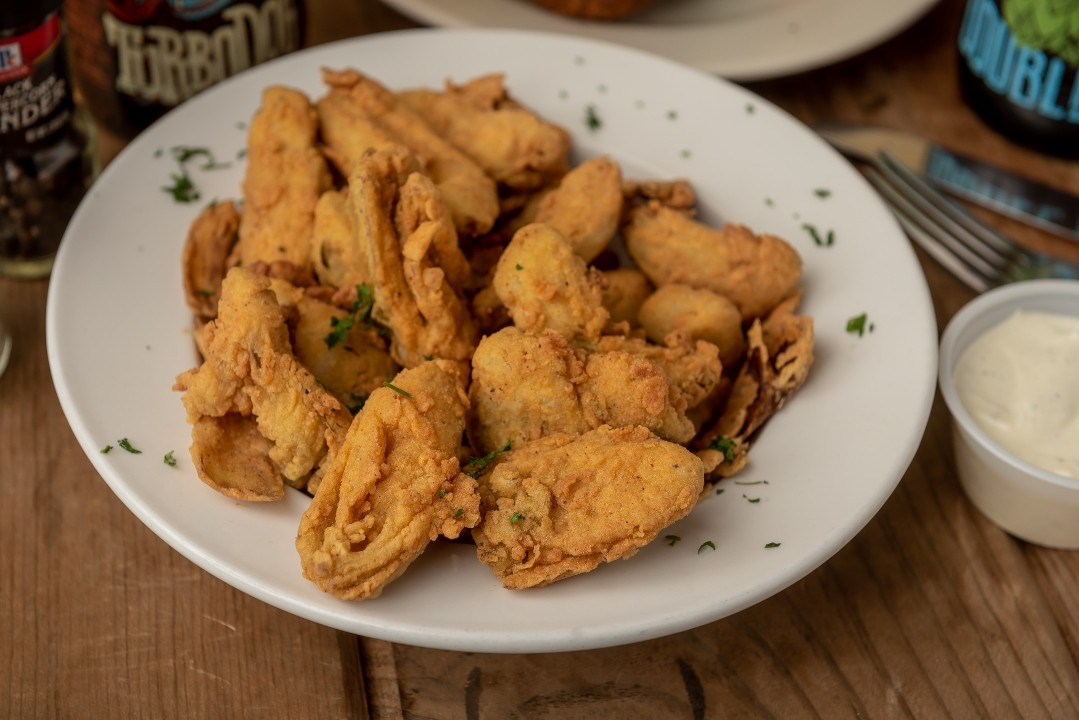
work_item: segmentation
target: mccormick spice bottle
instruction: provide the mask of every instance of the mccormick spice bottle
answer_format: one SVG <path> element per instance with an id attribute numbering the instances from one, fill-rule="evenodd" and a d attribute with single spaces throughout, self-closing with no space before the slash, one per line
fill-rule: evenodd
<path id="1" fill-rule="evenodd" d="M 967 102 L 990 126 L 1016 142 L 1051 155 L 1067 157 L 1079 157 L 1079 0 L 968 0 L 958 39 L 960 87 Z"/>
<path id="2" fill-rule="evenodd" d="M 27 278 L 44 277 L 49 273 L 62 236 L 70 218 L 89 185 L 94 170 L 84 128 L 77 123 L 60 12 L 61 0 L 6 0 L 0 4 L 0 276 Z"/>
<path id="3" fill-rule="evenodd" d="M 303 37 L 303 0 L 68 0 L 66 5 L 76 82 L 99 126 L 125 142 L 169 110 L 204 89 L 247 68 L 301 48 Z"/>

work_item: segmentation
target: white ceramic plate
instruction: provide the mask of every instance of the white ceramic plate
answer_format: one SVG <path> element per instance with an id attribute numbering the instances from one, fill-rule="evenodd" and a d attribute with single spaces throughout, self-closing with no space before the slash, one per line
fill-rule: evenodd
<path id="1" fill-rule="evenodd" d="M 735 85 L 638 51 L 581 39 L 520 32 L 421 30 L 380 35 L 313 49 L 272 62 L 207 91 L 165 117 L 129 145 L 101 176 L 71 222 L 53 272 L 47 307 L 48 356 L 59 399 L 81 446 L 107 483 L 138 517 L 174 548 L 220 579 L 277 607 L 328 626 L 402 643 L 458 650 L 508 652 L 561 651 L 627 643 L 687 629 L 727 616 L 783 589 L 821 564 L 861 530 L 893 490 L 920 442 L 934 391 L 937 335 L 930 298 L 916 258 L 896 224 L 861 177 L 821 140 L 786 114 Z M 816 364 L 806 385 L 765 428 L 746 471 L 720 495 L 705 498 L 690 516 L 663 533 L 681 537 L 673 547 L 659 540 L 632 558 L 540 590 L 505 591 L 468 545 L 438 542 L 377 599 L 357 604 L 336 600 L 302 578 L 293 538 L 307 497 L 292 491 L 282 503 L 246 505 L 221 496 L 197 480 L 187 454 L 190 436 L 179 394 L 170 390 L 175 376 L 196 363 L 180 281 L 181 247 L 199 206 L 178 204 L 163 190 L 175 168 L 169 150 L 177 146 L 207 146 L 230 168 L 192 172 L 204 199 L 239 197 L 246 125 L 266 84 L 288 84 L 319 96 L 321 66 L 360 68 L 392 87 L 429 86 L 501 69 L 514 95 L 574 133 L 578 158 L 604 152 L 620 160 L 628 177 L 688 178 L 696 185 L 705 221 L 736 221 L 788 238 L 804 257 L 805 312 L 814 316 L 818 341 Z M 861 338 L 846 331 L 849 318 L 865 313 L 870 327 Z M 100 450 L 126 437 L 143 454 Z M 832 246 L 816 246 L 805 223 L 834 238 Z M 587 107 L 602 125 L 587 129 Z M 174 468 L 161 460 L 171 450 L 179 461 Z"/>
<path id="2" fill-rule="evenodd" d="M 386 0 L 388 4 L 419 22 L 438 26 L 522 29 L 569 34 L 623 44 L 660 55 L 738 81 L 761 80 L 813 69 L 853 56 L 896 35 L 922 16 L 938 0 L 660 0 L 648 10 L 620 21 L 597 22 L 566 17 L 546 11 L 527 0 Z"/>

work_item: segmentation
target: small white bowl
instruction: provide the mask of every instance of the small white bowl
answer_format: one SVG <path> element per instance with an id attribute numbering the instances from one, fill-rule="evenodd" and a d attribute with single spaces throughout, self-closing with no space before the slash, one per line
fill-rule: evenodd
<path id="1" fill-rule="evenodd" d="M 945 402 L 951 413 L 956 458 L 960 482 L 971 501 L 984 515 L 1013 536 L 1043 546 L 1065 549 L 1079 549 L 1079 480 L 1049 472 L 1019 458 L 999 446 L 976 423 L 961 402 L 954 383 L 955 370 L 959 359 L 972 342 L 1018 310 L 1061 314 L 1079 317 L 1079 280 L 1031 280 L 1000 287 L 980 295 L 961 309 L 945 328 L 940 345 L 938 382 Z"/>

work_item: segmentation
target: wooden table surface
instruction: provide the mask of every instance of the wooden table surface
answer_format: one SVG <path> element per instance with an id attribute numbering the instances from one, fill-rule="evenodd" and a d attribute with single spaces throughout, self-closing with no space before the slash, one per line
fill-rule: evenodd
<path id="1" fill-rule="evenodd" d="M 658 718 L 1079 718 L 1079 553 L 1043 549 L 1012 539 L 980 515 L 965 498 L 956 477 L 947 410 L 937 395 L 921 447 L 894 494 L 867 527 L 829 561 L 791 588 L 732 617 L 666 638 L 621 647 L 576 653 L 505 655 L 428 650 L 354 636 L 301 620 L 233 589 L 184 559 L 140 523 L 109 490 L 79 448 L 59 406 L 49 375 L 44 338 L 47 282 L 0 280 L 0 316 L 14 333 L 15 351 L 0 384 L 0 718 L 555 718 L 637 717 Z M 987 129 L 962 103 L 957 90 L 953 43 L 963 2 L 945 0 L 915 26 L 873 50 L 828 68 L 747 86 L 808 122 L 826 118 L 869 121 L 910 130 L 1064 187 L 1079 188 L 1079 163 L 1051 159 L 1016 148 Z M 308 31 L 316 42 L 414 25 L 373 0 L 314 3 Z M 973 294 L 921 254 L 941 327 Z M 1049 240 L 1011 223 L 1000 225 L 1032 246 Z"/>

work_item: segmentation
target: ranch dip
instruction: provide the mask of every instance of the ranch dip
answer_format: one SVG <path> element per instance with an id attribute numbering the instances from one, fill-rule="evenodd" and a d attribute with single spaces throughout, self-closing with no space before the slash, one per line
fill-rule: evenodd
<path id="1" fill-rule="evenodd" d="M 960 400 L 980 428 L 1004 449 L 1020 458 L 1052 473 L 1079 479 L 1079 317 L 1051 313 L 1016 311 L 1013 315 L 981 336 L 968 347 L 957 363 L 955 383 Z"/>

